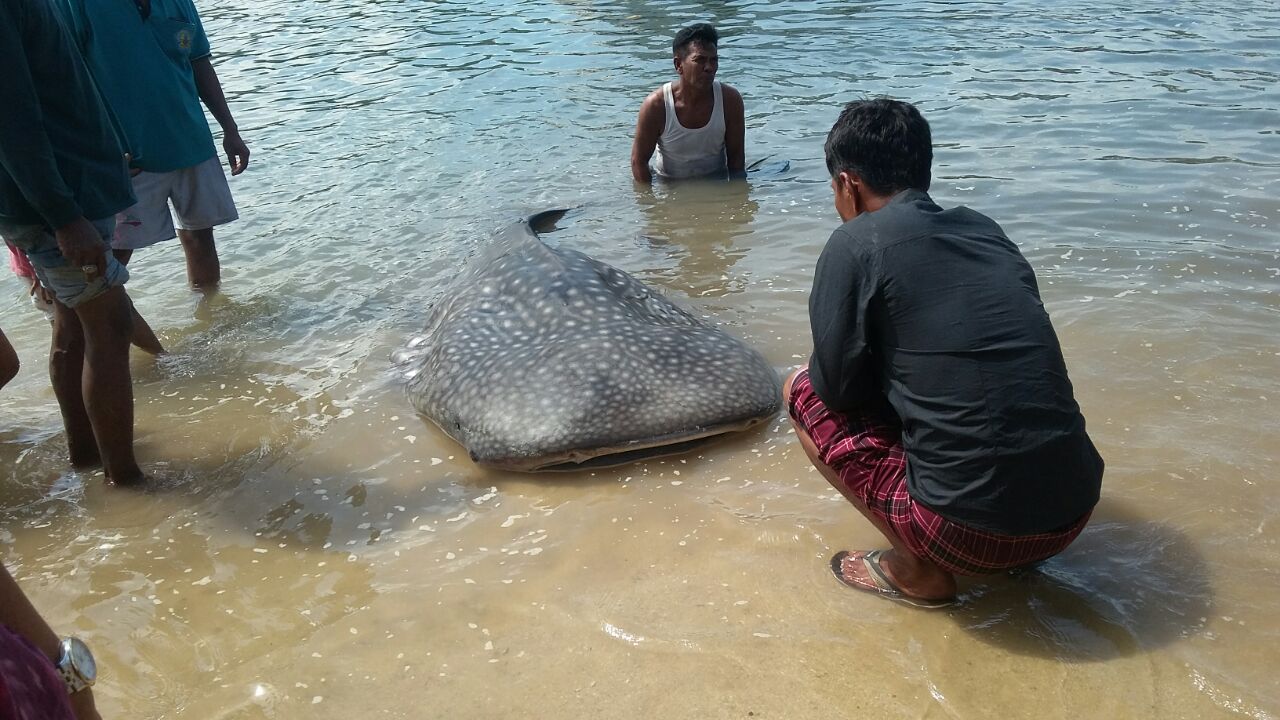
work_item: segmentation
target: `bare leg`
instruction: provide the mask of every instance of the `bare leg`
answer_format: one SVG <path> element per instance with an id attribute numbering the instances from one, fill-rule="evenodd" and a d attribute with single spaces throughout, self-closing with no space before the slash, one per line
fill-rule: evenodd
<path id="1" fill-rule="evenodd" d="M 160 355 L 166 352 L 162 344 L 150 326 L 137 310 L 129 299 L 132 324 L 132 330 L 130 340 L 131 344 L 153 355 Z"/>
<path id="2" fill-rule="evenodd" d="M 20 360 L 11 344 L 1 330 L 0 332 L 0 387 L 4 386 L 15 377 L 20 368 Z"/>
<path id="3" fill-rule="evenodd" d="M 176 230 L 182 244 L 186 258 L 188 282 L 195 288 L 202 290 L 211 290 L 216 288 L 220 281 L 220 264 L 214 240 L 212 228 L 194 230 Z"/>
<path id="4" fill-rule="evenodd" d="M 929 599 L 954 597 L 956 591 L 956 583 L 953 575 L 929 560 L 912 554 L 884 520 L 870 510 L 862 500 L 847 489 L 835 470 L 821 461 L 818 449 L 803 429 L 792 419 L 796 434 L 808 458 L 830 484 L 839 492 L 867 519 L 879 530 L 893 548 L 880 559 L 880 566 L 894 583 L 910 596 Z M 861 561 L 847 560 L 841 570 L 846 578 L 869 587 L 875 585 Z M 786 379 L 783 387 L 784 407 L 789 407 L 789 400 L 795 372 Z"/>
<path id="5" fill-rule="evenodd" d="M 84 362 L 84 338 L 78 314 L 55 300 L 52 342 L 50 352 L 49 367 L 51 383 L 62 414 L 69 452 L 69 462 L 76 467 L 91 467 L 99 464 L 101 459 L 85 404 L 82 385 Z"/>
<path id="6" fill-rule="evenodd" d="M 134 307 L 130 298 L 130 305 L 133 328 L 131 338 L 131 344 L 146 352 L 155 355 L 164 354 L 165 350 L 150 326 Z M 123 265 L 127 265 L 134 251 L 127 249 L 112 249 L 112 255 Z"/>
<path id="7" fill-rule="evenodd" d="M 136 462 L 133 449 L 133 395 L 128 356 L 131 321 L 130 302 L 123 288 L 115 287 L 76 308 L 83 337 L 83 392 L 84 402 L 102 460 L 108 481 L 118 484 L 132 484 L 143 480 L 143 475 Z"/>

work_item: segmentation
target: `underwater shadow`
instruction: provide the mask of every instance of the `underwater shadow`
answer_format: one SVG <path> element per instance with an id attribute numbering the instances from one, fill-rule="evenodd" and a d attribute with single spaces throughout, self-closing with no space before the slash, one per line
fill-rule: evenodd
<path id="1" fill-rule="evenodd" d="M 1017 654 L 1050 658 L 1068 662 L 1096 662 L 1139 654 L 1177 641 L 1200 631 L 1212 613 L 1213 595 L 1207 564 L 1189 539 L 1176 529 L 1164 523 L 1146 519 L 1113 502 L 1102 501 L 1085 531 L 1064 553 L 1029 571 L 962 590 L 962 605 L 951 614 L 958 625 L 978 639 Z"/>

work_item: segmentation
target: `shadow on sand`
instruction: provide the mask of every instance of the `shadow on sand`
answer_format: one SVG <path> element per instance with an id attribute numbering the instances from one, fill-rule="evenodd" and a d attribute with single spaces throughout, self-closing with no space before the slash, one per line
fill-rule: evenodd
<path id="1" fill-rule="evenodd" d="M 1208 566 L 1189 540 L 1169 525 L 1144 519 L 1124 507 L 1104 500 L 1097 508 L 1088 527 L 1067 551 L 1032 570 L 999 581 L 979 584 L 962 591 L 962 604 L 952 615 L 959 625 L 979 639 L 1018 654 L 1052 658 L 1068 662 L 1093 662 L 1133 655 L 1180 640 L 1200 630 L 1212 612 L 1213 598 Z"/>

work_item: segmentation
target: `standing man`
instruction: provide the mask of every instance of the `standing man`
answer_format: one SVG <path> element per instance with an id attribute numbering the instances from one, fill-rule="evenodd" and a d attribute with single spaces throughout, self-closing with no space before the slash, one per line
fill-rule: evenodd
<path id="1" fill-rule="evenodd" d="M 210 60 L 210 47 L 192 0 L 63 0 L 68 6 L 73 31 L 106 102 L 119 119 L 133 160 L 133 188 L 139 202 L 118 215 L 113 248 L 117 259 L 126 264 L 135 250 L 176 237 L 171 208 L 178 221 L 176 233 L 185 252 L 188 282 L 198 289 L 214 289 L 220 281 L 220 266 L 212 228 L 239 218 L 200 101 L 204 102 L 223 130 L 223 147 L 233 176 L 246 169 L 250 152 L 239 133 Z"/>
<path id="2" fill-rule="evenodd" d="M 77 466 L 103 465 L 108 481 L 123 485 L 144 479 L 133 452 L 133 400 L 128 354 L 131 329 L 131 304 L 123 287 L 129 272 L 108 251 L 116 213 L 133 203 L 124 153 L 84 63 L 49 0 L 0 0 L 0 150 L 0 235 L 27 255 L 42 285 L 55 295 L 53 340 L 50 357 L 51 381 L 62 413 L 71 463 Z"/>
<path id="3" fill-rule="evenodd" d="M 1057 338 L 1041 300 L 1032 268 L 995 221 L 966 208 L 942 209 L 929 198 L 932 151 L 930 127 L 913 105 L 886 99 L 850 102 L 830 131 L 825 148 L 835 207 L 844 224 L 832 234 L 818 261 L 809 305 L 814 349 L 809 365 L 792 374 L 784 384 L 784 399 L 803 448 L 816 467 L 886 537 L 891 550 L 840 552 L 832 560 L 832 570 L 845 585 L 922 607 L 942 607 L 955 601 L 955 574 L 980 575 L 1028 565 L 1061 552 L 1082 531 L 1099 497 L 1103 463 L 1086 432 Z"/>
<path id="4" fill-rule="evenodd" d="M 680 29 L 673 42 L 674 66 L 679 79 L 665 84 L 645 99 L 639 112 L 631 157 L 631 165 L 634 181 L 649 184 L 653 176 L 648 162 L 657 150 L 656 172 L 663 177 L 674 179 L 727 173 L 732 177 L 744 171 L 744 145 L 745 127 L 743 98 L 737 90 L 714 79 L 718 69 L 718 33 L 710 24 L 700 23 Z"/>

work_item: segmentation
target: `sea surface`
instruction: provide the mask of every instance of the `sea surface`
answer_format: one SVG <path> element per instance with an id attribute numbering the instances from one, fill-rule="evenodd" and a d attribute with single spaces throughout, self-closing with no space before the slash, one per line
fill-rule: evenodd
<path id="1" fill-rule="evenodd" d="M 253 152 L 249 171 L 231 181 L 242 219 L 216 231 L 225 274 L 221 293 L 205 296 L 187 289 L 176 242 L 135 253 L 129 290 L 172 353 L 158 360 L 134 353 L 138 454 L 153 483 L 143 492 L 105 487 L 100 473 L 68 471 L 60 420 L 44 369 L 49 327 L 10 276 L 2 281 L 3 325 L 25 366 L 0 396 L 0 555 L 55 627 L 89 640 L 102 667 L 97 696 L 104 718 L 1247 718 L 1280 719 L 1280 198 L 1280 6 L 1273 2 L 640 2 L 205 0 L 200 6 L 231 107 Z M 809 354 L 806 302 L 816 257 L 836 223 L 821 146 L 844 101 L 881 94 L 914 101 L 932 124 L 936 149 L 933 197 L 974 208 L 1000 221 L 1036 269 L 1092 437 L 1108 463 L 1102 501 L 1081 540 L 1033 574 L 964 582 L 960 607 L 930 614 L 848 591 L 829 575 L 832 552 L 884 543 L 810 467 L 783 418 L 691 454 L 591 473 L 534 477 L 485 471 L 410 406 L 390 369 L 389 355 L 422 326 L 428 308 L 495 229 L 542 208 L 576 208 L 545 240 L 584 251 L 627 271 L 757 347 L 783 373 Z M 748 160 L 789 160 L 790 170 L 741 182 L 702 182 L 637 189 L 627 167 L 636 111 L 646 93 L 673 77 L 669 40 L 680 25 L 707 19 L 722 29 L 720 77 L 745 96 Z"/>

